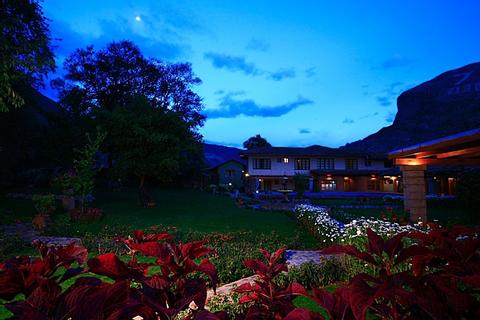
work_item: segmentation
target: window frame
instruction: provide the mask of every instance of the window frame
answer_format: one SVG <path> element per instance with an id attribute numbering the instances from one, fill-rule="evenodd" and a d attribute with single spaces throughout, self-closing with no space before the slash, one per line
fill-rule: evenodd
<path id="1" fill-rule="evenodd" d="M 271 170 L 271 159 L 269 158 L 253 158 L 252 161 L 252 166 L 254 170 Z"/>
<path id="2" fill-rule="evenodd" d="M 323 170 L 335 170 L 335 158 L 318 158 L 318 164 L 317 162 L 318 168 L 318 169 Z"/>
<path id="3" fill-rule="evenodd" d="M 348 158 L 346 159 L 345 160 L 345 169 L 348 170 L 358 170 L 358 159 L 356 158 Z"/>
<path id="4" fill-rule="evenodd" d="M 309 158 L 295 158 L 295 165 L 294 163 L 295 170 L 302 171 L 310 170 L 311 167 L 310 160 Z"/>

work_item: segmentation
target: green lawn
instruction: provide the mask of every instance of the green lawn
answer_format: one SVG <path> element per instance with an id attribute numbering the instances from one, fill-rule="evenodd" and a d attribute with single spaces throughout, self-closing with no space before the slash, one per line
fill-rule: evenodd
<path id="1" fill-rule="evenodd" d="M 163 190 L 157 189 L 150 192 L 156 203 L 155 208 L 143 208 L 137 205 L 137 190 L 130 190 L 119 192 L 109 192 L 102 190 L 96 192 L 96 200 L 93 205 L 104 210 L 104 215 L 102 219 L 88 224 L 74 224 L 62 226 L 62 221 L 68 221 L 68 215 L 60 210 L 52 216 L 53 220 L 59 222 L 57 230 L 61 235 L 80 236 L 86 232 L 97 233 L 106 227 L 113 226 L 120 226 L 132 229 L 144 229 L 157 225 L 177 227 L 180 232 L 186 232 L 193 231 L 203 233 L 218 232 L 223 233 L 241 231 L 250 231 L 257 234 L 275 232 L 284 237 L 300 233 L 307 246 L 315 246 L 316 241 L 300 228 L 294 219 L 281 212 L 254 210 L 236 207 L 233 199 L 229 197 L 220 195 L 214 195 L 204 192 L 188 190 Z M 9 199 L 1 196 L 0 201 L 0 224 L 13 223 L 17 221 L 31 221 L 34 214 L 33 204 L 30 200 L 18 199 Z"/>

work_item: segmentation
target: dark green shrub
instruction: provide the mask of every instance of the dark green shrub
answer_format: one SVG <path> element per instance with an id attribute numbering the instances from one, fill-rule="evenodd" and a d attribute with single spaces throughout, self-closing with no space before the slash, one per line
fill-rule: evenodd
<path id="1" fill-rule="evenodd" d="M 263 248 L 268 251 L 273 251 L 280 247 L 296 248 L 300 249 L 303 248 L 299 235 L 293 235 L 290 237 L 285 237 L 273 232 L 269 234 L 257 234 L 252 232 L 241 231 L 224 234 L 218 233 L 211 233 L 207 234 L 198 232 L 178 233 L 179 241 L 188 242 L 204 239 L 208 240 L 207 246 L 215 250 L 216 254 L 211 257 L 211 261 L 216 267 L 220 283 L 229 283 L 252 275 L 252 271 L 244 266 L 244 260 L 257 259 L 261 257 L 261 255 L 257 248 Z"/>
<path id="2" fill-rule="evenodd" d="M 303 198 L 304 193 L 308 190 L 309 179 L 308 176 L 301 174 L 295 174 L 294 179 L 295 187 L 295 191 L 296 191 L 299 198 Z"/>
<path id="3" fill-rule="evenodd" d="M 305 263 L 299 266 L 289 268 L 288 274 L 284 275 L 278 280 L 280 285 L 290 284 L 296 281 L 308 289 L 328 286 L 339 281 L 342 281 L 346 279 L 346 270 L 340 261 L 335 258 L 324 258 L 321 264 L 310 262 Z"/>

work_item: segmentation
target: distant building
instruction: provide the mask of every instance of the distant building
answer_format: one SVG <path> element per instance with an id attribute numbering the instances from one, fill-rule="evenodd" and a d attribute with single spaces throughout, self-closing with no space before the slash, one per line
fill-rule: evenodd
<path id="1" fill-rule="evenodd" d="M 204 172 L 202 185 L 205 188 L 211 185 L 216 185 L 233 188 L 242 188 L 244 185 L 244 177 L 246 170 L 246 161 L 240 157 L 241 150 L 237 148 L 228 147 L 210 144 L 204 144 L 204 156 L 206 165 L 206 169 Z"/>
<path id="2" fill-rule="evenodd" d="M 307 176 L 309 180 L 309 191 L 334 191 L 381 192 L 396 193 L 401 192 L 400 170 L 392 166 L 392 162 L 385 156 L 363 154 L 319 146 L 313 146 L 304 148 L 278 147 L 266 147 L 243 151 L 240 155 L 247 160 L 246 181 L 246 192 L 265 191 L 272 191 L 284 189 L 295 190 L 294 176 L 299 174 Z"/>

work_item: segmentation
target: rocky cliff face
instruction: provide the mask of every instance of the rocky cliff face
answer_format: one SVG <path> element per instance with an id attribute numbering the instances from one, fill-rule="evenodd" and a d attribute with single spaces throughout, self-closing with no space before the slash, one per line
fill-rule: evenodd
<path id="1" fill-rule="evenodd" d="M 480 127 L 480 63 L 473 63 L 457 69 L 446 72 L 430 80 L 402 93 L 397 99 L 398 112 L 392 125 L 383 128 L 376 133 L 358 141 L 346 145 L 341 148 L 353 151 L 382 153 L 464 131 Z"/>

